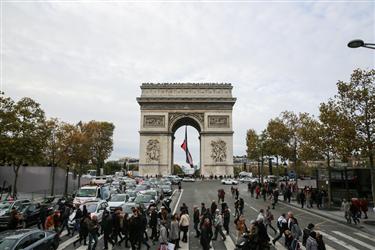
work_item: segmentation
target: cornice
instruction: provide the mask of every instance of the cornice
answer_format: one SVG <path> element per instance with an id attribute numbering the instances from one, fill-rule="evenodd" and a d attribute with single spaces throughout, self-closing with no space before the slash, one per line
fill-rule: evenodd
<path id="1" fill-rule="evenodd" d="M 142 83 L 141 87 L 139 88 L 144 89 L 232 89 L 233 87 L 231 83 Z"/>

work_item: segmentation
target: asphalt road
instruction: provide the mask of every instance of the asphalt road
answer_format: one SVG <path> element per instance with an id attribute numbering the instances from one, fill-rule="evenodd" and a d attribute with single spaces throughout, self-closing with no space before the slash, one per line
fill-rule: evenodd
<path id="1" fill-rule="evenodd" d="M 316 229 L 322 233 L 327 249 L 345 249 L 356 250 L 358 249 L 375 250 L 375 237 L 359 230 L 359 229 L 352 226 L 342 224 L 311 213 L 307 210 L 296 208 L 283 203 L 279 203 L 273 213 L 276 220 L 282 212 L 286 213 L 292 210 L 300 225 L 302 230 L 307 224 L 312 223 L 316 225 Z M 219 181 L 198 181 L 194 183 L 183 183 L 181 192 L 176 191 L 173 196 L 173 201 L 171 205 L 172 210 L 179 212 L 179 207 L 185 202 L 189 208 L 189 213 L 192 218 L 192 210 L 194 205 L 200 206 L 201 202 L 205 203 L 206 207 L 210 207 L 212 200 L 217 200 L 217 190 L 223 187 L 226 193 L 225 200 L 228 204 L 233 214 L 234 208 L 234 199 L 231 195 L 230 186 L 221 185 Z M 252 219 L 256 219 L 260 209 L 271 205 L 270 201 L 265 202 L 261 199 L 251 198 L 248 192 L 245 184 L 238 185 L 240 191 L 240 195 L 245 201 L 245 207 L 244 211 L 247 225 Z M 225 249 L 232 250 L 235 248 L 236 236 L 235 226 L 233 222 L 234 217 L 232 215 L 230 225 L 230 235 L 226 241 L 222 241 L 219 236 L 217 241 L 212 241 L 212 246 L 214 250 L 220 250 Z M 190 226 L 188 243 L 181 243 L 181 250 L 190 249 L 201 249 L 199 239 L 195 238 L 195 231 L 194 233 L 191 217 L 191 226 Z M 84 250 L 88 248 L 84 246 L 74 248 L 72 244 L 73 239 L 63 236 L 59 249 L 64 249 L 69 250 L 73 249 Z M 285 249 L 283 246 L 283 238 L 272 249 Z M 103 249 L 103 241 L 101 236 L 97 249 Z M 268 231 L 271 238 L 275 237 L 273 230 L 269 229 Z M 153 245 L 150 241 L 151 249 L 157 249 L 158 245 Z M 123 246 L 121 247 L 116 247 L 113 249 L 125 249 Z M 276 222 L 273 222 L 274 227 Z"/>

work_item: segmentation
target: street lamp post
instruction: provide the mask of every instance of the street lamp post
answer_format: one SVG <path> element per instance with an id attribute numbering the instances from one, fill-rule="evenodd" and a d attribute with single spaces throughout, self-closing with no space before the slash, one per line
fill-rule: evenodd
<path id="1" fill-rule="evenodd" d="M 365 43 L 363 40 L 358 39 L 350 41 L 347 45 L 349 48 L 357 48 L 362 47 L 371 49 L 375 49 L 375 44 L 373 43 Z"/>

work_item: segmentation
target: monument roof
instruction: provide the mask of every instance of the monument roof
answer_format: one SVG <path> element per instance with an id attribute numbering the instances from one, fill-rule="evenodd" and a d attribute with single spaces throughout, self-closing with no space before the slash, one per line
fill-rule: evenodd
<path id="1" fill-rule="evenodd" d="M 232 89 L 233 87 L 231 83 L 193 83 L 187 82 L 189 83 L 142 83 L 141 88 L 142 89 L 179 89 L 183 88 L 196 89 L 203 89 L 207 88 L 214 89 Z"/>

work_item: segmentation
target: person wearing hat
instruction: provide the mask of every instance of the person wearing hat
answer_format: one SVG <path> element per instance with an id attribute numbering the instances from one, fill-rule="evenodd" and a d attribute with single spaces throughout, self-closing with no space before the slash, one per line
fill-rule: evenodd
<path id="1" fill-rule="evenodd" d="M 305 227 L 303 231 L 302 244 L 304 246 L 306 246 L 306 242 L 308 238 L 309 237 L 311 232 L 312 232 L 314 228 L 314 224 L 310 223 L 309 223 L 306 228 Z"/>
<path id="2" fill-rule="evenodd" d="M 219 209 L 217 209 L 215 210 L 214 225 L 215 229 L 214 236 L 212 239 L 213 240 L 217 240 L 218 233 L 219 234 L 222 236 L 224 242 L 226 240 L 226 236 L 224 234 L 222 230 L 223 220 L 222 216 Z"/>

